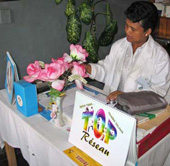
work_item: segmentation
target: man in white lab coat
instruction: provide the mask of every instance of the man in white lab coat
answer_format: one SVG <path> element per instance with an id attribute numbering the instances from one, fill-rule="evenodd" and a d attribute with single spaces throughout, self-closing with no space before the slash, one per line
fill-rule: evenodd
<path id="1" fill-rule="evenodd" d="M 126 18 L 126 22 L 125 27 L 126 37 L 115 42 L 112 46 L 109 54 L 104 60 L 100 60 L 97 64 L 92 64 L 85 65 L 87 71 L 92 79 L 95 79 L 101 82 L 105 83 L 104 90 L 108 92 L 107 101 L 116 99 L 119 94 L 126 92 L 131 92 L 145 90 L 149 90 L 153 91 L 167 99 L 170 104 L 170 100 L 168 97 L 168 92 L 170 84 L 170 67 L 169 56 L 165 49 L 160 45 L 152 38 L 151 34 L 154 30 L 157 24 L 158 18 L 158 13 L 156 7 L 152 3 L 144 1 L 138 1 L 133 3 L 125 12 Z"/>

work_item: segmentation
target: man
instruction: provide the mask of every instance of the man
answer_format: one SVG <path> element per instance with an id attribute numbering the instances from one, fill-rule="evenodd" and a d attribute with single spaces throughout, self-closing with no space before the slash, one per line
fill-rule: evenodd
<path id="1" fill-rule="evenodd" d="M 167 98 L 167 93 L 169 89 L 170 81 L 170 69 L 169 56 L 165 49 L 156 42 L 152 38 L 151 34 L 154 30 L 157 24 L 158 18 L 158 13 L 156 7 L 152 3 L 144 1 L 138 1 L 133 3 L 125 12 L 126 18 L 126 22 L 125 27 L 126 37 L 115 42 L 112 46 L 109 55 L 107 55 L 105 59 L 100 61 L 96 64 L 91 64 L 85 65 L 87 71 L 92 79 L 95 79 L 101 82 L 105 83 L 104 90 L 108 92 L 107 101 L 116 99 L 119 94 L 126 92 L 131 92 L 143 90 L 151 90 L 164 97 L 170 102 Z"/>

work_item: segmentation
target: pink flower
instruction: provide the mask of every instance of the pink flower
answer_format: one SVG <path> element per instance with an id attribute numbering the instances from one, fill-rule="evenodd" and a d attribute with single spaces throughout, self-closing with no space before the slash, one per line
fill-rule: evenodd
<path id="1" fill-rule="evenodd" d="M 68 54 L 64 53 L 63 57 L 57 59 L 53 59 L 52 57 L 52 62 L 55 63 L 56 63 L 60 64 L 64 66 L 66 71 L 71 67 L 70 61 L 71 63 L 72 59 Z"/>
<path id="2" fill-rule="evenodd" d="M 44 81 L 48 81 L 51 82 L 58 79 L 65 71 L 65 67 L 61 64 L 57 63 L 53 63 L 49 64 L 45 64 L 45 69 L 42 70 L 39 75 L 39 79 Z"/>
<path id="3" fill-rule="evenodd" d="M 84 78 L 89 76 L 86 74 L 86 71 L 84 65 L 82 65 L 77 62 L 73 62 L 73 68 L 71 72 L 72 72 L 72 75 L 78 75 Z M 76 85 L 79 89 L 83 89 L 83 86 L 81 80 L 77 79 L 75 81 Z"/>
<path id="4" fill-rule="evenodd" d="M 89 53 L 86 53 L 88 52 L 84 49 L 83 49 L 81 45 L 75 45 L 71 44 L 70 47 L 70 55 L 74 61 L 75 60 L 85 62 L 86 61 L 86 57 L 88 57 Z"/>
<path id="5" fill-rule="evenodd" d="M 61 58 L 54 59 L 54 58 L 51 59 L 52 63 L 48 64 L 44 64 L 44 62 L 40 61 L 35 61 L 35 62 L 28 65 L 27 70 L 28 75 L 23 77 L 27 82 L 32 82 L 36 80 L 40 80 L 43 81 L 48 82 L 51 87 L 51 96 L 62 95 L 63 92 L 61 92 L 68 84 L 69 80 L 71 82 L 75 80 L 76 85 L 81 89 L 83 88 L 82 83 L 86 83 L 86 79 L 85 81 L 84 77 L 89 77 L 86 73 L 85 68 L 83 65 L 79 65 L 83 62 L 85 62 L 88 55 L 87 51 L 84 49 L 79 45 L 75 45 L 71 44 L 70 47 L 70 55 L 66 54 L 65 52 Z M 69 75 L 72 74 L 71 76 Z"/>
<path id="6" fill-rule="evenodd" d="M 72 58 L 66 53 L 63 54 L 64 62 L 66 62 L 70 63 L 72 60 Z"/>
<path id="7" fill-rule="evenodd" d="M 52 80 L 53 79 L 49 80 L 51 79 L 47 76 L 48 69 L 47 71 L 48 66 L 47 68 L 48 64 L 45 64 L 45 68 L 41 70 L 40 74 L 39 72 L 39 78 L 38 76 L 39 80 L 46 81 L 47 81 L 51 82 Z"/>
<path id="8" fill-rule="evenodd" d="M 77 62 L 73 62 L 73 65 L 72 74 L 77 75 L 79 75 L 83 77 L 88 77 L 88 74 L 87 76 L 86 71 L 84 65 L 80 64 Z"/>
<path id="9" fill-rule="evenodd" d="M 64 80 L 59 80 L 59 78 L 65 71 L 65 67 L 63 65 L 56 62 L 49 64 L 45 64 L 45 69 L 41 70 L 40 74 L 39 75 L 39 79 L 43 81 L 45 81 L 52 82 L 51 87 L 59 91 L 61 91 L 63 89 L 65 82 Z"/>
<path id="10" fill-rule="evenodd" d="M 52 82 L 51 87 L 59 91 L 60 91 L 64 88 L 65 82 L 64 80 L 56 80 Z"/>
<path id="11" fill-rule="evenodd" d="M 28 65 L 27 70 L 28 76 L 24 76 L 24 80 L 26 80 L 28 82 L 32 82 L 36 80 L 37 78 L 38 80 L 38 77 L 41 71 L 42 70 L 40 65 L 39 62 L 40 61 L 35 61 L 35 62 Z"/>

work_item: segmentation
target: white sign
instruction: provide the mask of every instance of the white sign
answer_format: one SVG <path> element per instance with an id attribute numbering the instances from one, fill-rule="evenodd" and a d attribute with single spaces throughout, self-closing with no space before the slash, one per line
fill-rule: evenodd
<path id="1" fill-rule="evenodd" d="M 76 96 L 73 115 L 71 130 L 69 137 L 69 141 L 87 154 L 102 165 L 107 165 L 124 166 L 126 161 L 131 139 L 135 135 L 136 122 L 135 118 L 114 108 L 112 108 L 89 96 L 81 92 L 76 92 Z"/>

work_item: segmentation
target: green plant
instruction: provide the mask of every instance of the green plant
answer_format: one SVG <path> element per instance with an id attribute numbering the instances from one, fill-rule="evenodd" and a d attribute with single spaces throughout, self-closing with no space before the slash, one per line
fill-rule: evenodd
<path id="1" fill-rule="evenodd" d="M 83 41 L 82 45 L 84 49 L 86 49 L 89 54 L 87 61 L 95 63 L 99 60 L 98 55 L 98 51 L 100 46 L 106 46 L 110 45 L 113 41 L 114 37 L 117 32 L 118 27 L 117 26 L 117 21 L 113 19 L 113 16 L 111 11 L 109 2 L 105 0 L 84 0 L 79 4 L 81 5 L 76 6 L 76 1 L 74 0 L 68 0 L 66 5 L 65 14 L 67 18 L 66 33 L 67 31 L 67 39 L 69 43 L 75 44 L 79 42 L 81 38 L 82 29 L 82 25 L 84 24 L 89 26 L 89 31 L 85 32 L 85 38 Z M 101 14 L 104 14 L 106 19 L 106 24 L 104 29 L 98 39 L 97 40 L 96 31 L 96 17 Z M 102 2 L 106 2 L 106 12 L 104 13 L 96 13 L 95 10 L 97 4 L 101 3 Z M 59 5 L 62 1 L 63 0 L 55 0 L 57 5 Z"/>

